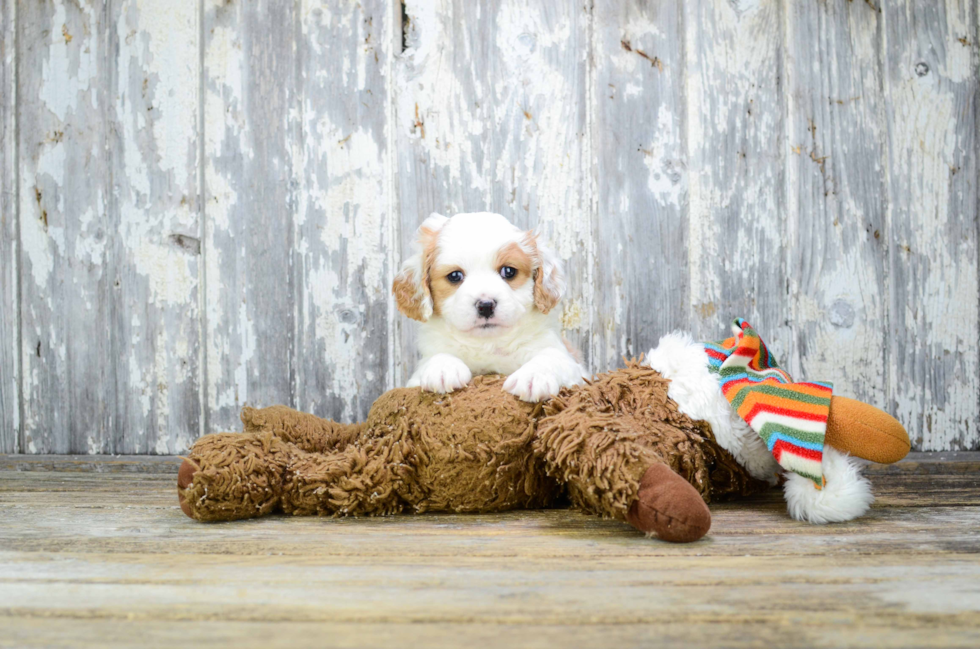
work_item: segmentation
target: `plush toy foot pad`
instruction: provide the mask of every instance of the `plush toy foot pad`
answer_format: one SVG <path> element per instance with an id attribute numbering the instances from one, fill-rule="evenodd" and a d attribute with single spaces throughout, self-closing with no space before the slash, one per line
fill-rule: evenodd
<path id="1" fill-rule="evenodd" d="M 647 469 L 641 479 L 637 499 L 627 512 L 627 521 L 637 529 L 649 534 L 654 534 L 664 541 L 680 543 L 697 541 L 707 533 L 711 524 L 710 510 L 696 489 L 682 477 L 663 464 L 654 464 Z"/>
<path id="2" fill-rule="evenodd" d="M 825 442 L 835 448 L 860 458 L 884 464 L 897 462 L 906 456 L 910 449 L 910 441 L 906 430 L 894 417 L 871 405 L 845 397 L 833 396 L 828 419 Z"/>
<path id="3" fill-rule="evenodd" d="M 183 490 L 192 484 L 194 476 L 199 469 L 199 465 L 188 459 L 184 459 L 179 469 L 177 481 L 178 487 L 178 496 L 181 509 L 188 517 L 193 517 L 192 511 L 190 506 L 183 494 Z"/>

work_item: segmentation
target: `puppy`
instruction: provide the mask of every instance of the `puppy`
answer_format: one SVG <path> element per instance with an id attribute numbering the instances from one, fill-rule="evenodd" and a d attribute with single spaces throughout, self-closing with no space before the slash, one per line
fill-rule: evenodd
<path id="1" fill-rule="evenodd" d="M 461 213 L 450 218 L 434 213 L 419 227 L 416 253 L 406 260 L 392 287 L 398 308 L 403 314 L 422 323 L 419 342 L 423 359 L 407 385 L 444 394 L 467 385 L 475 374 L 501 373 L 509 375 L 503 389 L 526 401 L 539 401 L 557 393 L 561 387 L 581 383 L 586 371 L 566 347 L 555 308 L 566 286 L 557 256 L 539 243 L 533 233 L 520 230 L 501 215 L 490 213 Z"/>

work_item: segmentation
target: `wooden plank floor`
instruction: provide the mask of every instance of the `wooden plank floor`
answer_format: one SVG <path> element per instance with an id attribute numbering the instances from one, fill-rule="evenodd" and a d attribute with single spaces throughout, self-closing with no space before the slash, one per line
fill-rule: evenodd
<path id="1" fill-rule="evenodd" d="M 183 646 L 492 647 L 710 647 L 845 647 L 980 647 L 980 453 L 918 455 L 896 466 L 870 468 L 879 501 L 868 516 L 844 525 L 812 526 L 788 520 L 778 492 L 748 501 L 714 506 L 712 533 L 698 544 L 674 545 L 648 539 L 623 524 L 560 510 L 480 516 L 434 515 L 344 520 L 276 517 L 226 524 L 200 524 L 184 517 L 176 504 L 175 473 L 178 461 L 171 458 L 90 458 L 0 456 L 0 646 Z"/>

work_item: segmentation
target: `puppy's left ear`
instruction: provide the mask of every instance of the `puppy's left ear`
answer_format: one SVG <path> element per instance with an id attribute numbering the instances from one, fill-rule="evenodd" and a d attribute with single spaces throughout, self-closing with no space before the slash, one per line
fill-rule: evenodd
<path id="1" fill-rule="evenodd" d="M 566 287 L 561 261 L 549 247 L 538 243 L 537 238 L 532 235 L 530 239 L 534 252 L 532 256 L 534 264 L 534 305 L 540 311 L 546 314 L 559 302 L 563 295 Z"/>
<path id="2" fill-rule="evenodd" d="M 392 290 L 398 310 L 410 318 L 424 323 L 433 315 L 433 303 L 429 284 L 430 280 L 429 275 L 437 247 L 438 234 L 449 219 L 441 214 L 433 213 L 421 225 L 417 232 L 417 239 L 414 245 L 414 253 L 406 260 L 393 282 Z"/>

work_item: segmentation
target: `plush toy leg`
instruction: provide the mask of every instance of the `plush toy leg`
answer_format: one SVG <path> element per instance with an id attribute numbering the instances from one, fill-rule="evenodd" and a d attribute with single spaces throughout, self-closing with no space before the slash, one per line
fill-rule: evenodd
<path id="1" fill-rule="evenodd" d="M 359 441 L 333 453 L 301 453 L 288 468 L 283 484 L 282 506 L 284 513 L 300 515 L 385 515 L 399 512 L 409 503 L 403 496 L 414 502 L 414 472 L 403 455 L 404 445 L 386 437 Z"/>
<path id="2" fill-rule="evenodd" d="M 301 449 L 311 452 L 326 452 L 340 450 L 360 435 L 365 429 L 365 424 L 343 424 L 320 418 L 308 413 L 300 412 L 285 406 L 280 405 L 259 409 L 247 407 L 243 408 L 240 416 L 244 426 L 244 431 L 248 433 L 269 432 L 286 441 L 293 442 Z"/>
<path id="3" fill-rule="evenodd" d="M 178 493 L 182 510 L 190 517 L 204 521 L 234 520 L 261 516 L 278 510 L 288 514 L 353 515 L 375 515 L 393 513 L 405 507 L 401 493 L 412 494 L 412 473 L 401 454 L 404 450 L 385 438 L 365 440 L 361 443 L 351 443 L 339 452 L 307 452 L 269 432 L 259 433 L 227 433 L 206 436 L 196 443 L 180 468 L 178 475 Z"/>
<path id="4" fill-rule="evenodd" d="M 663 464 L 654 464 L 647 469 L 641 479 L 636 500 L 627 512 L 626 519 L 636 529 L 666 541 L 679 543 L 696 541 L 707 533 L 711 524 L 710 510 L 696 489 L 679 475 Z"/>
<path id="5" fill-rule="evenodd" d="M 193 446 L 178 472 L 178 495 L 181 508 L 186 515 L 201 521 L 233 520 L 261 516 L 272 512 L 280 506 L 285 471 L 300 451 L 295 445 L 279 439 L 269 433 L 218 433 L 202 438 Z"/>
<path id="6" fill-rule="evenodd" d="M 794 473 L 787 473 L 784 491 L 790 516 L 797 520 L 818 524 L 848 521 L 865 514 L 874 500 L 870 483 L 861 473 L 861 461 L 829 446 L 824 446 L 822 466 L 825 483 L 821 490 L 809 479 Z"/>
<path id="7" fill-rule="evenodd" d="M 710 480 L 707 460 L 699 453 L 696 441 L 703 430 L 685 418 L 691 428 L 682 429 L 657 417 L 668 413 L 647 413 L 640 417 L 607 412 L 583 418 L 577 404 L 573 403 L 559 413 L 551 416 L 538 426 L 536 448 L 546 462 L 548 473 L 566 485 L 573 505 L 586 512 L 626 521 L 641 531 L 674 542 L 694 542 L 710 529 L 710 512 L 701 495 L 691 482 L 707 487 Z M 665 455 L 675 457 L 689 475 L 687 480 L 664 462 Z M 601 393 L 603 386 L 594 382 L 589 389 Z M 677 452 L 677 448 L 685 448 L 685 453 Z"/>

